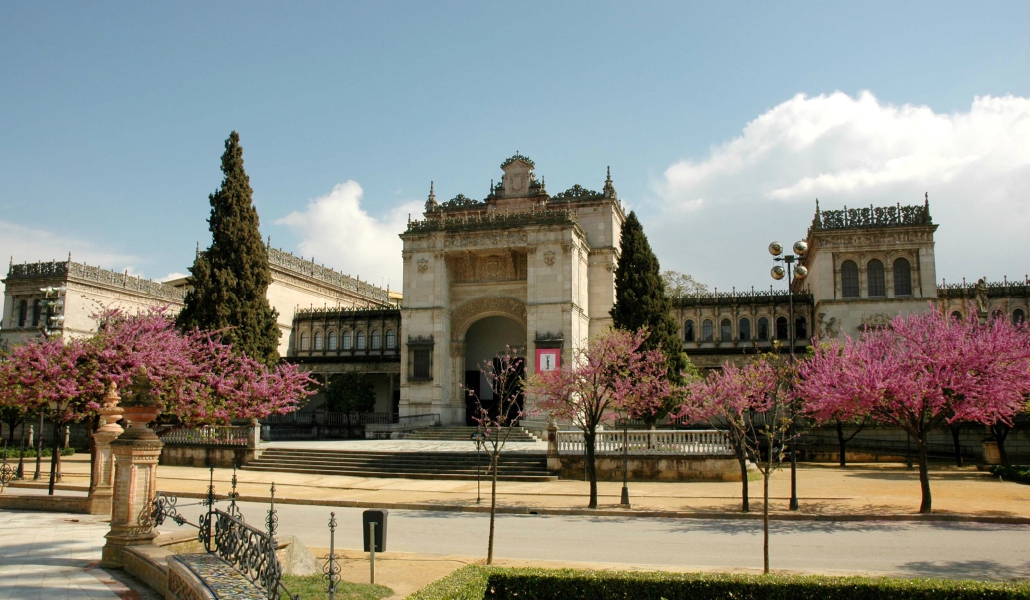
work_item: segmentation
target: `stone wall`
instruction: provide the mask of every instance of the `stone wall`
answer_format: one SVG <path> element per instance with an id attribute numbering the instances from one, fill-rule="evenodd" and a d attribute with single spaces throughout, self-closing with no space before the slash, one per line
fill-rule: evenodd
<path id="1" fill-rule="evenodd" d="M 630 455 L 628 462 L 628 479 L 634 481 L 741 481 L 739 464 L 734 457 L 718 456 L 650 456 Z M 595 465 L 598 481 L 621 481 L 623 477 L 623 460 L 621 456 L 595 456 Z M 563 479 L 584 479 L 584 458 L 580 456 L 564 456 L 560 457 L 560 474 Z"/>

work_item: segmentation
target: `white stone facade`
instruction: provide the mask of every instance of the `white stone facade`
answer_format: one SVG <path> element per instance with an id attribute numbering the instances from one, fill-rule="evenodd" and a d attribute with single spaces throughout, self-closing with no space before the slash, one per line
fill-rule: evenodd
<path id="1" fill-rule="evenodd" d="M 609 179 L 603 192 L 551 198 L 535 175 L 533 161 L 518 154 L 502 164 L 503 179 L 481 203 L 461 196 L 439 206 L 432 191 L 426 205 L 425 220 L 412 222 L 403 235 L 403 286 L 400 415 L 439 413 L 444 424 L 466 423 L 466 376 L 475 372 L 466 361 L 467 332 L 473 324 L 488 317 L 502 317 L 517 324 L 524 333 L 518 351 L 525 353 L 527 373 L 533 373 L 538 339 L 561 340 L 564 359 L 596 332 L 611 324 L 610 311 L 614 298 L 614 272 L 618 256 L 618 244 L 625 215 Z"/>

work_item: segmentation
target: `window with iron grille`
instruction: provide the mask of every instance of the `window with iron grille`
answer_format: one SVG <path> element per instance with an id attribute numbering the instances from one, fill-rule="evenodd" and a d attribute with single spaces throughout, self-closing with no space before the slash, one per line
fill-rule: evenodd
<path id="1" fill-rule="evenodd" d="M 867 264 L 867 270 L 869 297 L 886 297 L 886 292 L 884 266 L 881 261 L 874 259 Z"/>
<path id="2" fill-rule="evenodd" d="M 850 260 L 844 262 L 841 266 L 842 294 L 843 298 L 855 298 L 859 297 L 859 288 L 858 267 L 855 262 Z"/>
<path id="3" fill-rule="evenodd" d="M 427 381 L 432 379 L 432 346 L 418 346 L 412 349 L 412 362 L 413 362 L 411 379 L 418 381 Z"/>
<path id="4" fill-rule="evenodd" d="M 895 296 L 912 296 L 911 271 L 909 260 L 903 258 L 899 258 L 894 261 L 893 266 L 894 292 Z"/>

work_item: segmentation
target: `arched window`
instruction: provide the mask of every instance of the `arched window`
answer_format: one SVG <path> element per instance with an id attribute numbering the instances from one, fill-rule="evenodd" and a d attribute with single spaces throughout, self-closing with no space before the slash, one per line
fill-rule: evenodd
<path id="1" fill-rule="evenodd" d="M 371 334 L 371 350 L 379 350 L 381 347 L 381 335 L 379 330 L 374 330 Z"/>
<path id="2" fill-rule="evenodd" d="M 18 327 L 25 327 L 27 318 L 28 309 L 27 300 L 22 300 L 19 302 L 18 315 Z"/>
<path id="3" fill-rule="evenodd" d="M 684 322 L 684 340 L 687 342 L 694 342 L 696 336 L 694 323 L 691 319 Z"/>
<path id="4" fill-rule="evenodd" d="M 847 260 L 841 264 L 842 296 L 845 298 L 855 298 L 859 297 L 859 290 L 858 267 L 854 261 Z"/>
<path id="5" fill-rule="evenodd" d="M 1021 309 L 1015 309 L 1012 314 L 1012 321 L 1013 325 L 1019 325 L 1025 323 L 1025 312 Z"/>
<path id="6" fill-rule="evenodd" d="M 335 331 L 330 331 L 327 336 L 327 344 L 328 350 L 333 351 L 337 350 L 337 335 Z"/>
<path id="7" fill-rule="evenodd" d="M 344 332 L 342 338 L 342 350 L 352 350 L 352 335 L 349 330 Z"/>
<path id="8" fill-rule="evenodd" d="M 884 266 L 882 262 L 874 258 L 867 263 L 868 293 L 869 297 L 886 297 L 886 292 Z"/>
<path id="9" fill-rule="evenodd" d="M 38 299 L 33 301 L 32 314 L 32 326 L 36 328 L 39 324 L 41 313 L 41 303 Z"/>
<path id="10" fill-rule="evenodd" d="M 803 316 L 797 316 L 795 322 L 795 340 L 806 340 L 809 338 L 807 328 L 807 319 Z"/>
<path id="11" fill-rule="evenodd" d="M 323 336 L 321 331 L 314 332 L 314 350 L 319 351 L 323 349 Z"/>
<path id="12" fill-rule="evenodd" d="M 705 319 L 702 324 L 702 341 L 708 342 L 713 341 L 713 322 L 709 319 Z"/>
<path id="13" fill-rule="evenodd" d="M 724 318 L 720 324 L 720 341 L 732 341 L 732 325 L 730 320 Z"/>
<path id="14" fill-rule="evenodd" d="M 391 329 L 386 331 L 386 349 L 394 349 L 396 346 L 396 333 Z"/>
<path id="15" fill-rule="evenodd" d="M 992 320 L 999 320 L 1003 318 L 1004 317 L 1004 313 L 1003 312 L 1000 308 L 996 308 L 992 313 L 991 316 Z"/>
<path id="16" fill-rule="evenodd" d="M 952 318 L 957 321 L 961 321 L 964 318 L 961 312 L 957 311 L 954 311 L 951 315 Z"/>
<path id="17" fill-rule="evenodd" d="M 302 332 L 300 338 L 300 348 L 303 352 L 309 350 L 309 334 L 306 332 Z"/>
<path id="18" fill-rule="evenodd" d="M 788 323 L 787 318 L 781 316 L 776 319 L 776 335 L 777 339 L 783 340 L 788 338 Z"/>
<path id="19" fill-rule="evenodd" d="M 912 296 L 911 270 L 909 260 L 904 258 L 899 258 L 894 261 L 893 268 L 894 292 L 895 296 Z"/>
<path id="20" fill-rule="evenodd" d="M 356 350 L 364 350 L 366 347 L 366 335 L 364 331 L 358 331 L 356 337 Z"/>
<path id="21" fill-rule="evenodd" d="M 743 341 L 749 341 L 751 338 L 751 324 L 749 318 L 741 318 L 738 325 L 739 329 L 739 339 Z"/>
<path id="22" fill-rule="evenodd" d="M 769 320 L 765 317 L 761 317 L 758 321 L 757 330 L 757 334 L 758 340 L 764 341 L 769 339 Z"/>

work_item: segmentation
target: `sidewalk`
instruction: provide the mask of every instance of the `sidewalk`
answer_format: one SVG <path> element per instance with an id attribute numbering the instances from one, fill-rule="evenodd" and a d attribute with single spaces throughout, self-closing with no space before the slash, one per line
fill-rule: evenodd
<path id="1" fill-rule="evenodd" d="M 781 518 L 863 519 L 868 518 L 915 518 L 921 498 L 917 471 L 898 464 L 866 464 L 844 468 L 805 464 L 798 468 L 798 488 L 801 510 L 797 513 L 788 512 L 789 468 L 776 472 L 770 481 L 771 513 Z M 270 483 L 275 482 L 277 502 L 449 510 L 485 510 L 489 505 L 490 481 L 484 478 L 481 489 L 482 503 L 476 504 L 476 481 L 414 480 L 295 474 L 284 472 L 237 471 L 238 490 L 245 500 L 268 499 Z M 973 468 L 943 467 L 930 471 L 935 517 L 947 519 L 971 517 L 983 520 L 1018 520 L 1030 523 L 1030 486 L 1001 481 Z M 629 482 L 632 510 L 619 509 L 621 482 L 599 482 L 599 509 L 622 513 L 668 516 L 739 517 L 741 482 L 656 483 Z M 498 482 L 498 506 L 507 511 L 579 511 L 587 506 L 588 483 L 581 481 L 564 480 L 549 482 Z M 196 495 L 207 492 L 208 470 L 188 467 L 160 467 L 158 488 L 165 493 Z M 88 456 L 78 455 L 64 459 L 64 487 L 88 486 Z M 215 491 L 222 496 L 230 491 L 232 469 L 215 469 Z M 752 514 L 761 514 L 762 481 L 749 482 Z M 7 493 L 19 493 L 17 486 Z"/>
<path id="2" fill-rule="evenodd" d="M 156 600 L 157 596 L 134 585 L 132 590 L 108 572 L 97 567 L 109 524 L 91 516 L 15 511 L 0 511 L 0 599 L 41 599 L 46 600 L 67 599 Z"/>

